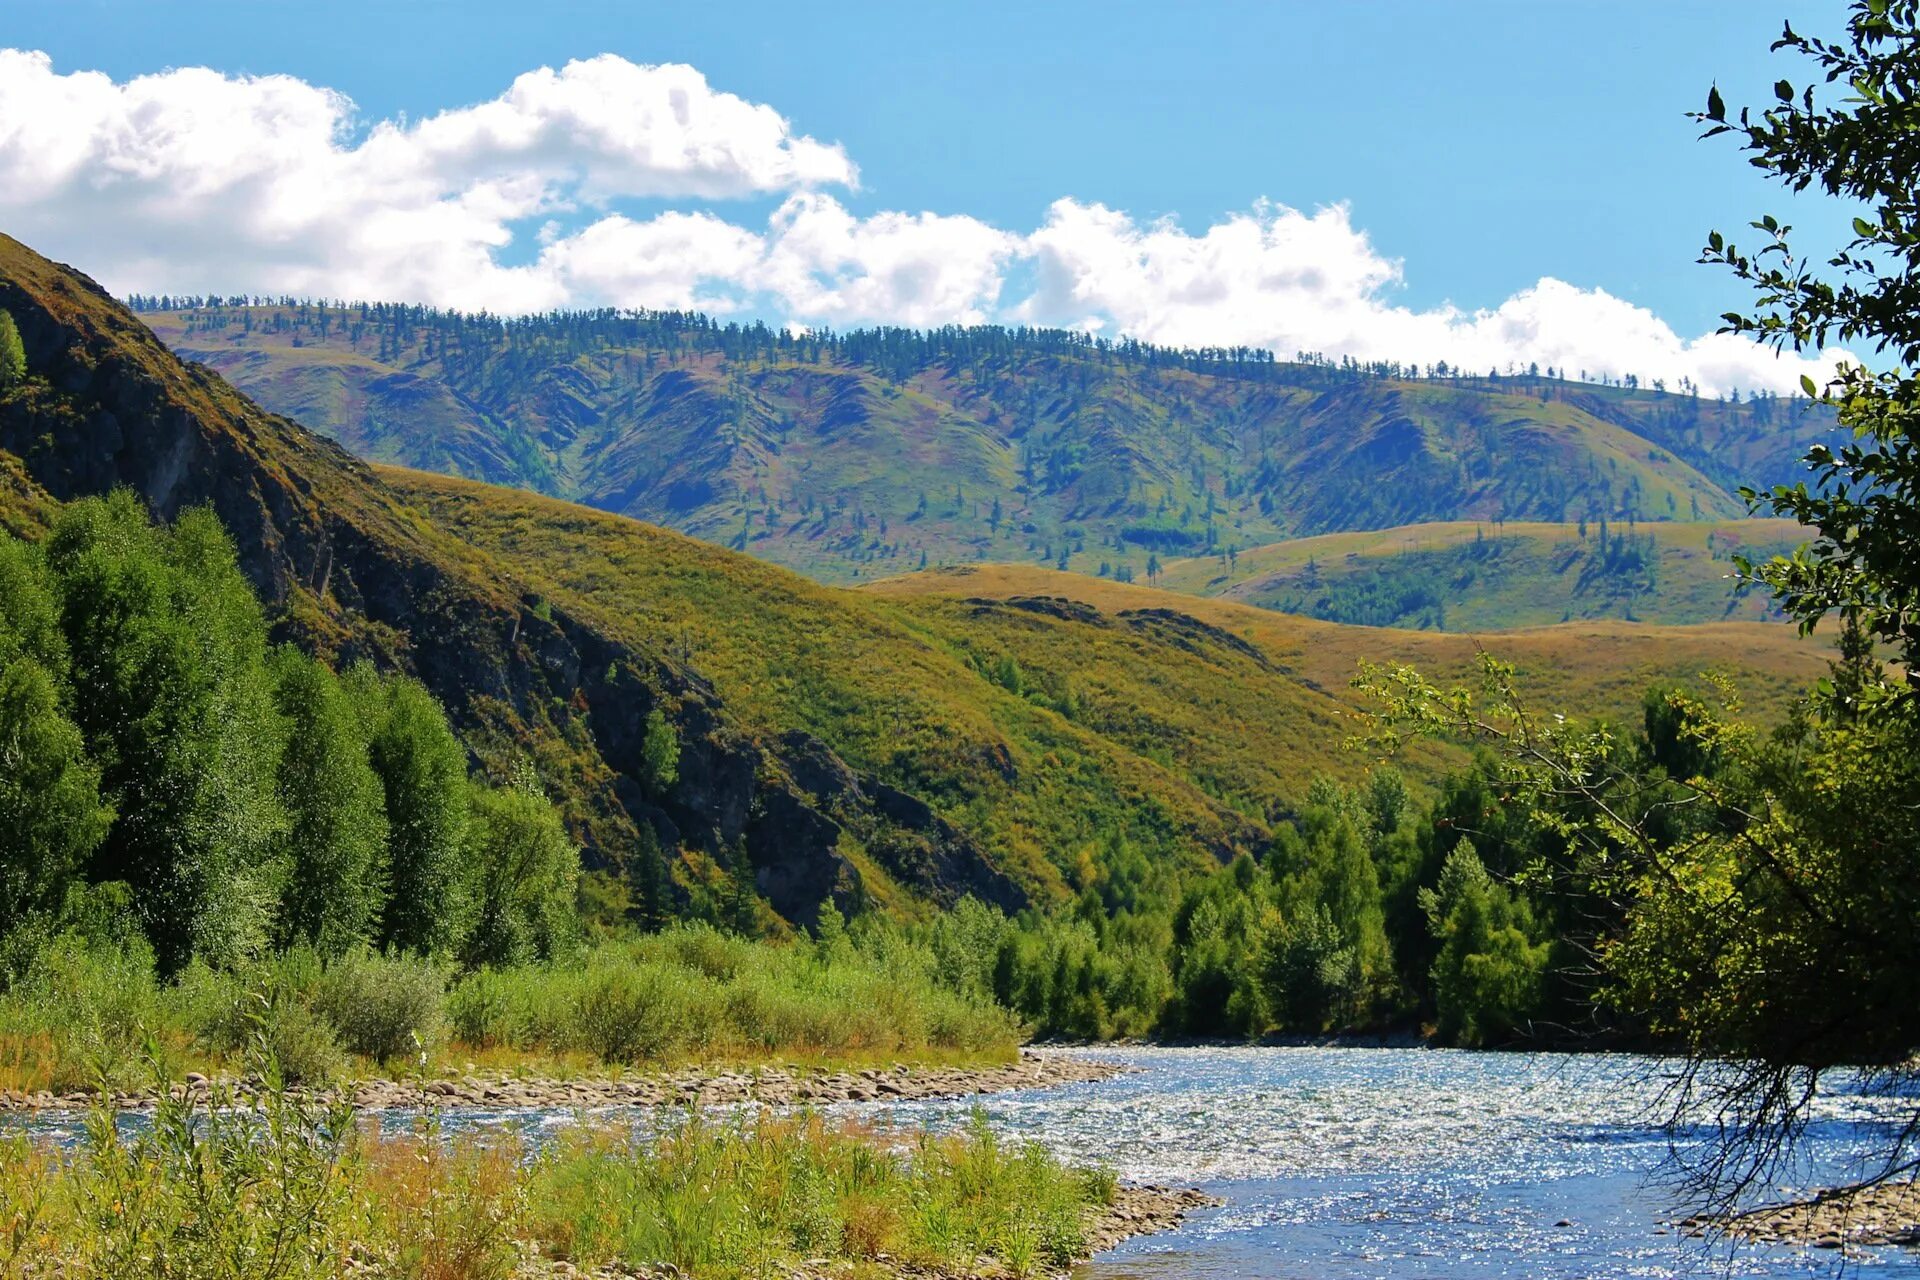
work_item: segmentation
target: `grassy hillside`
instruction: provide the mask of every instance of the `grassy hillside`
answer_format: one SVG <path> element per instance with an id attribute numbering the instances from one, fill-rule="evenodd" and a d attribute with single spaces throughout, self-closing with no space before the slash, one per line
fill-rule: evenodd
<path id="1" fill-rule="evenodd" d="M 807 920 L 824 899 L 916 914 L 971 892 L 1010 906 L 1063 893 L 1114 845 L 1193 865 L 1261 848 L 1319 771 L 1356 775 L 1366 762 L 1340 748 L 1350 726 L 1347 680 L 1358 655 L 1414 657 L 1445 672 L 1468 664 L 1472 646 L 1456 638 L 1337 627 L 1246 607 L 1019 566 L 923 576 L 876 591 L 839 590 L 695 539 L 536 494 L 364 463 L 292 422 L 261 411 L 209 370 L 180 364 L 141 323 L 80 276 L 0 237 L 0 304 L 18 320 L 28 356 L 29 382 L 0 396 L 0 493 L 10 522 L 31 525 L 53 502 L 119 487 L 135 488 L 162 516 L 209 503 L 236 537 L 245 569 L 288 637 L 341 663 L 359 657 L 417 672 L 446 706 L 482 769 L 530 758 L 597 866 L 625 872 L 660 849 L 687 895 L 718 865 L 751 867 L 757 887 L 788 919 Z M 1738 662 L 1752 671 L 1764 702 L 1817 673 L 1821 658 L 1780 627 L 1675 630 L 1547 630 L 1511 638 L 1522 662 L 1550 673 L 1550 693 L 1575 706 L 1631 710 L 1645 681 Z M 648 722 L 661 716 L 681 744 L 677 778 L 662 785 L 644 759 Z"/>
<path id="2" fill-rule="evenodd" d="M 1413 663 L 1440 680 L 1471 680 L 1483 649 L 1514 663 L 1536 703 L 1571 713 L 1637 718 L 1642 691 L 1653 682 L 1687 682 L 1710 670 L 1732 676 L 1750 713 L 1767 719 L 1781 716 L 1793 698 L 1825 671 L 1829 652 L 1823 639 L 1802 639 L 1788 626 L 1740 621 L 1672 627 L 1600 619 L 1474 636 L 1336 624 L 1269 611 L 1231 600 L 1188 596 L 1135 584 L 1123 584 L 1024 566 L 984 565 L 924 572 L 876 582 L 861 592 L 914 603 L 921 609 L 1033 599 L 1068 601 L 1116 618 L 1148 611 L 1188 616 L 1192 624 L 1249 645 L 1291 679 L 1347 704 L 1349 683 L 1360 660 Z M 1229 720 L 1203 720 L 1215 735 Z"/>
<path id="3" fill-rule="evenodd" d="M 538 574 L 557 605 L 619 635 L 666 634 L 738 716 L 764 734 L 801 727 L 853 765 L 924 798 L 1035 882 L 1059 883 L 1114 834 L 1168 857 L 1255 847 L 1273 821 L 1296 806 L 1316 771 L 1352 777 L 1367 765 L 1342 745 L 1353 730 L 1350 681 L 1359 657 L 1414 661 L 1442 675 L 1466 676 L 1477 648 L 1468 638 L 1332 625 L 1223 602 L 1025 566 L 981 566 L 915 574 L 853 591 L 817 586 L 787 572 L 666 531 L 529 494 L 421 473 L 382 471 L 383 479 L 448 530 L 520 573 Z M 1823 669 L 1823 652 L 1783 627 L 1741 623 L 1680 629 L 1601 623 L 1516 632 L 1488 642 L 1519 665 L 1544 698 L 1571 709 L 1634 716 L 1648 682 L 1690 679 L 1709 667 L 1736 672 L 1758 711 L 1772 715 Z"/>
<path id="4" fill-rule="evenodd" d="M 1760 620 L 1775 616 L 1764 594 L 1737 595 L 1729 578 L 1736 553 L 1764 559 L 1803 542 L 1805 530 L 1791 521 L 1750 519 L 1713 522 L 1617 524 L 1443 522 L 1291 540 L 1227 554 L 1166 561 L 1156 584 L 1174 591 L 1208 595 L 1335 622 L 1469 632 L 1544 625 L 1564 621 L 1607 618 L 1675 625 L 1734 619 Z"/>
<path id="5" fill-rule="evenodd" d="M 145 319 L 180 354 L 209 364 L 255 398 L 374 460 L 523 487 L 678 529 L 836 583 L 868 580 L 942 563 L 1017 562 L 1143 578 L 1149 559 L 1208 554 L 1287 538 L 1432 520 L 1723 519 L 1741 515 L 1736 486 L 1785 478 L 1822 424 L 1796 403 L 1767 399 L 1742 404 L 1533 378 L 1417 379 L 1250 358 L 1248 353 L 1178 353 L 1131 345 L 1097 346 L 1068 334 L 998 330 L 884 331 L 827 339 L 716 327 L 698 316 L 595 313 L 501 323 L 410 308 L 283 305 L 150 311 Z"/>

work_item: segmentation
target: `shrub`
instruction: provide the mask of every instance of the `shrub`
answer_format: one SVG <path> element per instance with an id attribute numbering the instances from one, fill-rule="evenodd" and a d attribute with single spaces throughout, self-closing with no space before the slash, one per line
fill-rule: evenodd
<path id="1" fill-rule="evenodd" d="M 572 1037 L 578 1046 L 595 1054 L 602 1062 L 622 1064 L 666 1056 L 679 1040 L 680 1003 L 669 989 L 668 978 L 658 968 L 602 963 L 591 966 L 582 976 L 576 990 Z"/>
<path id="2" fill-rule="evenodd" d="M 415 956 L 383 955 L 364 948 L 347 953 L 327 966 L 312 986 L 312 1006 L 336 1031 L 342 1044 L 350 1051 L 383 1063 L 437 1043 L 443 1032 L 446 998 L 446 973 L 436 962 Z"/>
<path id="3" fill-rule="evenodd" d="M 18 1085 L 62 1091 L 93 1084 L 98 1078 L 120 1081 L 135 1073 L 149 1037 L 158 1033 L 171 1022 L 153 974 L 151 953 L 137 942 L 124 947 L 90 944 L 72 935 L 63 935 L 40 950 L 0 1002 L 0 1049 Z"/>

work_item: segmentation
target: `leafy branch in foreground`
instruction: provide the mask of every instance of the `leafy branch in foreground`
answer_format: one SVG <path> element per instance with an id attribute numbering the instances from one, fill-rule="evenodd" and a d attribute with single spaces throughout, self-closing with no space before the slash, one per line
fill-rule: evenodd
<path id="1" fill-rule="evenodd" d="M 1920 727 L 1911 711 L 1890 704 L 1869 718 L 1843 714 L 1830 690 L 1873 680 L 1856 658 L 1838 663 L 1825 692 L 1811 695 L 1793 722 L 1765 735 L 1737 721 L 1731 699 L 1719 708 L 1677 691 L 1649 699 L 1645 735 L 1633 744 L 1608 725 L 1535 714 L 1523 702 L 1511 667 L 1487 655 L 1478 689 L 1438 687 L 1409 667 L 1366 667 L 1355 684 L 1378 705 L 1365 745 L 1389 753 L 1416 736 L 1439 736 L 1479 746 L 1499 798 L 1556 835 L 1557 851 L 1525 872 L 1541 893 L 1578 900 L 1592 931 L 1581 941 L 1602 1007 L 1687 1054 L 1672 1084 L 1670 1117 L 1678 1135 L 1711 1139 L 1677 1148 L 1686 1177 L 1712 1207 L 1733 1206 L 1790 1160 L 1827 1072 L 1858 1069 L 1868 1092 L 1898 1096 L 1916 1077 L 1910 1053 L 1920 1034 L 1908 987 L 1920 959 L 1920 900 L 1911 873 L 1913 816 L 1920 811 Z M 1869 1181 L 1909 1175 L 1919 1168 L 1912 1124 L 1882 1145 Z"/>
<path id="2" fill-rule="evenodd" d="M 1711 233 L 1701 261 L 1725 267 L 1758 293 L 1753 314 L 1726 313 L 1726 331 L 1749 335 L 1777 349 L 1816 350 L 1833 344 L 1863 343 L 1894 360 L 1895 370 L 1876 373 L 1844 357 L 1825 388 L 1803 376 L 1805 392 L 1833 404 L 1853 440 L 1838 449 L 1816 442 L 1806 455 L 1813 481 L 1742 492 L 1752 506 L 1798 520 L 1818 536 L 1792 556 L 1739 565 L 1742 578 L 1766 586 L 1805 632 L 1834 612 L 1900 653 L 1908 694 L 1920 687 L 1920 580 L 1911 569 L 1920 559 L 1920 533 L 1912 498 L 1920 489 L 1920 450 L 1912 429 L 1920 392 L 1911 370 L 1920 359 L 1920 207 L 1913 176 L 1920 171 L 1920 5 L 1913 0 L 1856 0 L 1845 41 L 1826 41 L 1785 29 L 1772 48 L 1800 53 L 1815 66 L 1810 83 L 1777 82 L 1774 102 L 1758 114 L 1746 108 L 1731 120 L 1717 89 L 1694 119 L 1705 126 L 1704 137 L 1732 136 L 1752 163 L 1795 193 L 1814 187 L 1867 210 L 1851 220 L 1852 236 L 1822 263 L 1792 246 L 1792 227 L 1770 214 L 1750 224 L 1763 238 L 1762 248 L 1747 253 L 1720 232 Z"/>

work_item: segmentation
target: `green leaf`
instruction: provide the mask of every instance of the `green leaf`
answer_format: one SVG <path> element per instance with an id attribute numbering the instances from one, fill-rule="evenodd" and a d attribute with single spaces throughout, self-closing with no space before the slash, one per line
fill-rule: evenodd
<path id="1" fill-rule="evenodd" d="M 1803 374 L 1800 378 L 1800 383 L 1803 390 L 1811 397 L 1818 397 L 1819 392 L 1812 378 L 1808 375 Z"/>
<path id="2" fill-rule="evenodd" d="M 1710 87 L 1707 105 L 1706 116 L 1709 120 L 1720 122 L 1725 121 L 1725 104 L 1716 86 Z"/>

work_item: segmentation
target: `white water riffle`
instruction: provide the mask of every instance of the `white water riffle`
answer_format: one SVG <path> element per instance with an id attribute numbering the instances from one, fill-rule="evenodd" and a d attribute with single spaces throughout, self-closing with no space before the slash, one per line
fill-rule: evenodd
<path id="1" fill-rule="evenodd" d="M 1141 1070 L 1111 1081 L 962 1101 L 858 1105 L 835 1109 L 917 1127 L 958 1125 L 977 1104 L 1001 1132 L 1037 1138 L 1073 1161 L 1104 1163 L 1129 1179 L 1205 1187 L 1229 1202 L 1176 1232 L 1135 1242 L 1091 1266 L 1089 1276 L 1335 1278 L 1778 1276 L 1833 1274 L 1839 1260 L 1830 1252 L 1777 1247 L 1711 1248 L 1662 1226 L 1676 1214 L 1674 1188 L 1663 1175 L 1670 1146 L 1661 1126 L 1663 1063 L 1613 1055 L 1530 1055 L 1342 1047 L 1071 1050 L 1135 1064 Z M 1795 1179 L 1828 1180 L 1844 1175 L 1914 1100 L 1870 1099 L 1842 1093 L 1823 1098 Z M 1920 1277 L 1920 1253 L 1883 1249 L 1847 1261 L 1876 1277 Z"/>

